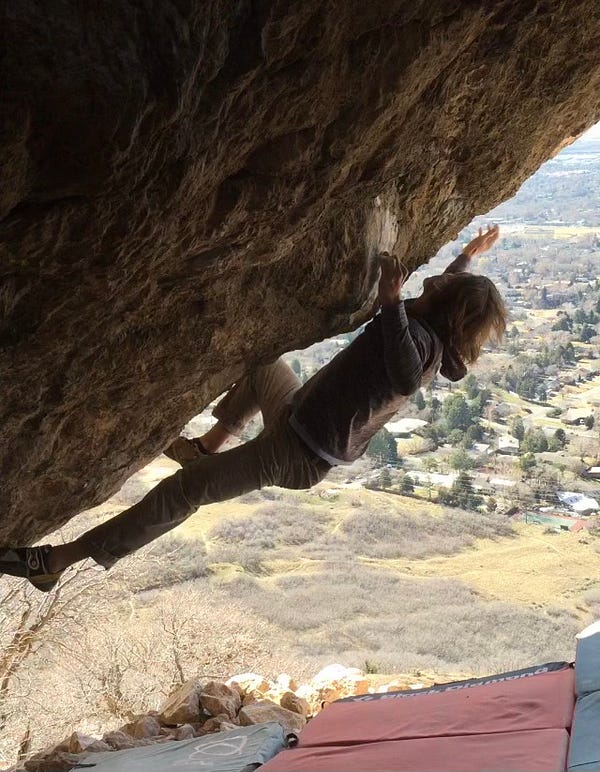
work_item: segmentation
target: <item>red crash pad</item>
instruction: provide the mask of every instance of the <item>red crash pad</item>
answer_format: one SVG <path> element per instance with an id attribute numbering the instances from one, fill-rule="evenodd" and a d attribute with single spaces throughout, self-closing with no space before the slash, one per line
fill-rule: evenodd
<path id="1" fill-rule="evenodd" d="M 560 772 L 564 771 L 568 742 L 568 732 L 563 728 L 542 730 L 408 740 L 378 742 L 343 746 L 309 747 L 282 751 L 261 768 L 261 772 L 364 772 L 368 770 L 403 772 L 483 772 Z"/>
<path id="2" fill-rule="evenodd" d="M 355 697 L 333 703 L 312 720 L 301 734 L 298 748 L 281 752 L 262 768 L 265 772 L 302 770 L 306 772 L 337 771 L 394 770 L 476 772 L 482 770 L 511 772 L 564 770 L 575 701 L 574 671 L 566 662 L 553 664 L 421 690 Z"/>
<path id="3" fill-rule="evenodd" d="M 575 701 L 574 682 L 574 670 L 566 665 L 563 669 L 516 678 L 496 676 L 505 679 L 494 682 L 492 678 L 482 683 L 461 682 L 449 685 L 443 691 L 419 690 L 386 694 L 333 703 L 308 724 L 300 738 L 300 746 L 332 745 L 389 740 L 558 728 L 570 728 Z"/>

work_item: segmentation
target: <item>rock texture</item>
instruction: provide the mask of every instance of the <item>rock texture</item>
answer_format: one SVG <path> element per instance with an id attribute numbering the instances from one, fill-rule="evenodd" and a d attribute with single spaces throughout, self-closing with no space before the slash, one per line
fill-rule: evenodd
<path id="1" fill-rule="evenodd" d="M 233 676 L 226 684 L 213 681 L 203 683 L 195 679 L 187 680 L 170 695 L 160 711 L 141 716 L 117 730 L 109 731 L 100 740 L 76 732 L 56 745 L 38 753 L 24 762 L 27 772 L 47 772 L 69 770 L 81 762 L 85 765 L 94 762 L 87 754 L 105 750 L 122 750 L 174 740 L 185 740 L 210 734 L 234 730 L 242 726 L 278 721 L 286 734 L 299 734 L 309 719 L 327 705 L 322 694 L 335 695 L 335 699 L 361 694 L 412 688 L 415 678 L 408 675 L 387 684 L 368 685 L 367 677 L 362 671 L 337 664 L 325 668 L 309 682 L 299 686 L 286 674 L 280 674 L 274 682 L 252 672 Z M 192 723 L 182 723 L 185 713 Z M 178 712 L 179 720 L 175 720 L 174 710 Z M 434 682 L 429 678 L 428 686 Z"/>
<path id="2" fill-rule="evenodd" d="M 204 711 L 214 717 L 223 716 L 227 719 L 235 719 L 240 709 L 242 700 L 240 692 L 221 683 L 212 681 L 204 685 L 199 696 L 199 702 Z"/>
<path id="3" fill-rule="evenodd" d="M 248 367 L 358 323 L 367 315 L 374 278 L 374 251 L 393 246 L 412 268 L 422 263 L 474 216 L 507 197 L 568 137 L 578 133 L 600 117 L 600 6 L 596 0 L 544 3 L 537 0 L 429 0 L 254 2 L 247 0 L 109 0 L 102 4 L 50 4 L 5 0 L 0 86 L 0 435 L 0 543 L 37 538 L 113 493 L 129 475 L 158 454 L 185 422 Z"/>
<path id="4" fill-rule="evenodd" d="M 200 693 L 201 685 L 195 680 L 189 680 L 173 693 L 162 707 L 160 716 L 160 720 L 166 725 L 175 725 L 198 721 L 198 717 L 201 709 L 200 702 Z"/>

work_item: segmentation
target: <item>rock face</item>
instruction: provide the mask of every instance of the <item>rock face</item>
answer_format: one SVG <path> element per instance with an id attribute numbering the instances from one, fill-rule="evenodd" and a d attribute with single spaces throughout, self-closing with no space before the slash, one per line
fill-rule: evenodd
<path id="1" fill-rule="evenodd" d="M 395 248 L 411 268 L 423 263 L 473 216 L 510 195 L 565 139 L 588 127 L 600 114 L 600 5 L 594 0 L 555 4 L 520 0 L 477 1 L 345 0 L 326 4 L 313 0 L 298 4 L 219 0 L 141 4 L 128 0 L 109 0 L 101 7 L 62 3 L 60 8 L 11 0 L 5 4 L 0 103 L 0 448 L 1 460 L 0 543 L 31 541 L 112 494 L 130 474 L 157 455 L 185 422 L 248 367 L 361 322 L 369 312 L 375 275 L 373 256 L 378 248 Z"/>

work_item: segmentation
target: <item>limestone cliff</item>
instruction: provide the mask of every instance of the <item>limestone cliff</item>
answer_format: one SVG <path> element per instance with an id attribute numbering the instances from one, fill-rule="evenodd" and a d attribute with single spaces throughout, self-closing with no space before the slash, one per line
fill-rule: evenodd
<path id="1" fill-rule="evenodd" d="M 129 475 L 157 454 L 193 414 L 249 366 L 356 324 L 367 314 L 374 275 L 372 256 L 379 245 L 394 246 L 410 266 L 421 264 L 475 215 L 508 197 L 563 141 L 600 118 L 600 4 L 595 0 L 553 3 L 530 0 L 428 0 L 255 1 L 247 0 L 111 0 L 98 4 L 4 0 L 0 82 L 0 424 L 0 541 L 5 543 L 36 538 L 114 492 Z"/>

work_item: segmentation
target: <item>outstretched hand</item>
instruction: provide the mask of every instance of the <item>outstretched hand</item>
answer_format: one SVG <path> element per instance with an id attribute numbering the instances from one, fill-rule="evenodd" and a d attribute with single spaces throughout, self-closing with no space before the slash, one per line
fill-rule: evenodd
<path id="1" fill-rule="evenodd" d="M 409 275 L 408 269 L 403 265 L 397 257 L 390 256 L 386 251 L 379 256 L 379 263 L 381 272 L 379 281 L 378 294 L 379 302 L 381 306 L 388 306 L 396 304 L 400 301 L 401 295 L 401 289 Z"/>
<path id="2" fill-rule="evenodd" d="M 483 232 L 481 226 L 478 231 L 478 235 L 467 244 L 462 250 L 463 254 L 470 258 L 487 251 L 497 240 L 499 236 L 499 225 L 495 225 L 492 227 L 488 226 L 486 232 Z"/>

